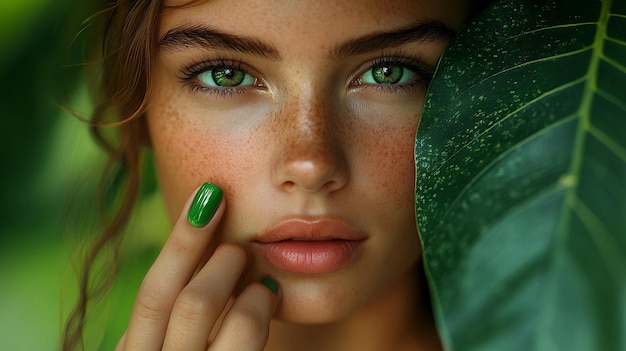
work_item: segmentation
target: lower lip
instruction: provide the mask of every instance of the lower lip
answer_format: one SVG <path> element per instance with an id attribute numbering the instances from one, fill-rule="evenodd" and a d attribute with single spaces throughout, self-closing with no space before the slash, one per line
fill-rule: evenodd
<path id="1" fill-rule="evenodd" d="M 360 251 L 362 245 L 362 241 L 348 240 L 335 240 L 303 241 L 287 240 L 278 242 L 262 243 L 257 242 L 255 246 L 260 252 L 262 256 L 266 260 L 273 265 L 283 270 L 295 273 L 316 274 L 330 273 L 338 271 L 342 269 L 354 261 Z"/>

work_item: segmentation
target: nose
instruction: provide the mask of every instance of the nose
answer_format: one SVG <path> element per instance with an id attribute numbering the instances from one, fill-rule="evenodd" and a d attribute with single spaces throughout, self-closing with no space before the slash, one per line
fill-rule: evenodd
<path id="1" fill-rule="evenodd" d="M 293 102 L 285 104 L 276 117 L 278 125 L 275 129 L 277 137 L 275 147 L 272 175 L 274 185 L 287 192 L 328 193 L 341 189 L 345 186 L 349 178 L 348 167 L 344 147 L 346 140 L 345 129 L 342 124 L 337 104 L 329 103 L 329 99 L 319 98 L 295 98 Z"/>

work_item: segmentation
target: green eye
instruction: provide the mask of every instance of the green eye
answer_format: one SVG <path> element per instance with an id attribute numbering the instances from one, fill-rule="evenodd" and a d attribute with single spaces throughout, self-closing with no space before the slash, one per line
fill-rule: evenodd
<path id="1" fill-rule="evenodd" d="M 226 87 L 224 88 L 246 85 L 254 85 L 255 80 L 252 76 L 241 69 L 230 67 L 222 67 L 220 68 L 214 68 L 199 74 L 198 73 L 197 79 L 208 86 L 217 87 Z"/>
<path id="2" fill-rule="evenodd" d="M 362 83 L 371 84 L 399 84 L 404 83 L 414 78 L 417 74 L 413 71 L 402 66 L 386 65 L 382 66 L 375 66 L 363 74 L 360 79 Z"/>

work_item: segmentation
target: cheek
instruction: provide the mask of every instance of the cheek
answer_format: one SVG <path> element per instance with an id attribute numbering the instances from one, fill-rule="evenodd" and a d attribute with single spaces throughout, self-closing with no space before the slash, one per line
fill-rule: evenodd
<path id="1" fill-rule="evenodd" d="M 407 207 L 412 211 L 414 197 L 414 179 L 415 175 L 414 158 L 414 141 L 418 118 L 418 116 L 408 119 L 409 122 L 401 126 L 395 125 L 380 126 L 374 130 L 371 130 L 361 138 L 365 144 L 363 157 L 358 167 L 362 170 L 370 183 L 368 188 L 376 192 L 386 208 L 390 208 L 397 211 L 406 212 Z"/>
<path id="2" fill-rule="evenodd" d="M 373 145 L 379 150 L 372 162 L 377 166 L 371 171 L 375 172 L 374 176 L 378 177 L 380 190 L 386 193 L 391 198 L 403 203 L 409 193 L 412 195 L 412 185 L 414 178 L 413 142 L 406 142 L 403 140 L 412 140 L 413 133 L 407 133 L 400 137 L 396 134 L 380 141 L 378 145 Z M 389 135 L 394 131 L 388 131 Z"/>
<path id="3" fill-rule="evenodd" d="M 184 204 L 193 191 L 203 183 L 208 181 L 216 184 L 222 188 L 226 194 L 231 193 L 237 182 L 242 176 L 241 167 L 234 167 L 250 161 L 247 152 L 242 152 L 242 143 L 231 134 L 229 138 L 224 137 L 226 132 L 218 127 L 211 124 L 208 119 L 200 119 L 195 111 L 179 107 L 182 104 L 162 103 L 148 111 L 148 126 L 156 160 L 157 170 L 162 191 L 170 216 L 173 220 L 178 217 Z"/>
<path id="4" fill-rule="evenodd" d="M 366 150 L 358 166 L 364 171 L 365 182 L 369 183 L 365 190 L 371 193 L 366 203 L 370 204 L 367 209 L 375 219 L 369 224 L 379 231 L 385 233 L 385 237 L 380 245 L 387 247 L 387 252 L 394 253 L 385 260 L 390 265 L 396 267 L 404 267 L 415 262 L 419 255 L 419 239 L 415 220 L 414 205 L 415 172 L 414 159 L 414 142 L 418 119 L 417 115 L 407 115 L 406 123 L 382 126 L 362 136 L 369 141 L 362 149 Z"/>
<path id="5" fill-rule="evenodd" d="M 406 95 L 379 95 L 369 93 L 363 96 L 358 95 L 350 105 L 354 115 L 359 116 L 367 122 L 360 124 L 362 132 L 355 137 L 361 151 L 357 150 L 356 155 L 363 153 L 358 164 L 355 168 L 363 169 L 370 182 L 369 188 L 377 192 L 381 205 L 399 212 L 414 221 L 413 209 L 414 205 L 415 169 L 414 158 L 415 136 L 424 100 L 425 90 L 418 90 L 414 94 Z"/>

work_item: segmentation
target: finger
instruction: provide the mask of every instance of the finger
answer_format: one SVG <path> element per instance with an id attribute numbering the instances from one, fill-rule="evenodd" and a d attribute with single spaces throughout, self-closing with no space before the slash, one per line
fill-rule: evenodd
<path id="1" fill-rule="evenodd" d="M 115 351 L 121 351 L 125 349 L 125 344 L 127 336 L 127 332 L 124 332 L 123 336 L 119 340 L 115 349 Z"/>
<path id="2" fill-rule="evenodd" d="M 259 351 L 263 350 L 267 342 L 269 333 L 269 326 L 274 312 L 278 303 L 279 297 L 266 286 L 259 283 L 254 283 L 246 288 L 236 300 L 228 312 L 216 337 L 215 340 L 209 349 L 211 351 Z"/>
<path id="3" fill-rule="evenodd" d="M 187 202 L 181 215 L 173 229 L 161 252 L 147 274 L 139 289 L 129 324 L 125 346 L 126 350 L 160 350 L 165 337 L 165 333 L 172 308 L 177 297 L 191 278 L 203 254 L 206 249 L 224 211 L 224 205 L 220 205 L 222 197 L 222 191 L 212 184 L 206 183 L 196 193 L 195 197 Z"/>
<path id="4" fill-rule="evenodd" d="M 242 248 L 229 244 L 221 244 L 208 262 L 184 289 L 175 302 L 167 329 L 164 345 L 164 350 L 206 350 L 207 343 L 211 329 L 224 309 L 245 267 L 246 261 L 246 254 Z"/>

